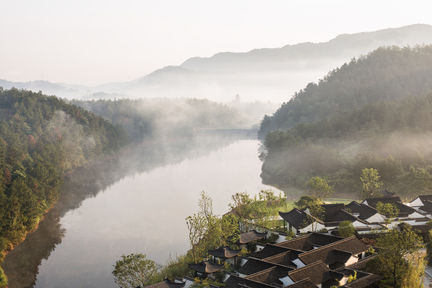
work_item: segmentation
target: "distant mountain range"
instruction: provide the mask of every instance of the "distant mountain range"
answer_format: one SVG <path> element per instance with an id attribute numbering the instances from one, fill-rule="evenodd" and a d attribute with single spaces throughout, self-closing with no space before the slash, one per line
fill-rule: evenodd
<path id="1" fill-rule="evenodd" d="M 111 98 L 188 97 L 207 98 L 218 101 L 232 100 L 236 95 L 240 95 L 241 99 L 246 101 L 261 100 L 279 102 L 286 101 L 292 96 L 294 92 L 306 86 L 308 82 L 316 81 L 333 68 L 339 66 L 353 58 L 367 53 L 381 46 L 399 46 L 432 44 L 432 25 L 417 24 L 402 27 L 352 34 L 342 34 L 327 42 L 317 43 L 302 43 L 294 45 L 287 45 L 280 48 L 271 48 L 257 49 L 242 53 L 223 52 L 207 58 L 194 57 L 187 60 L 179 66 L 169 66 L 155 71 L 145 76 L 129 82 L 111 83 L 95 87 L 87 87 L 40 81 L 17 83 L 16 87 L 34 90 L 41 90 L 45 93 L 70 98 Z M 4 82 L 0 80 L 0 86 L 9 87 L 16 83 Z"/>

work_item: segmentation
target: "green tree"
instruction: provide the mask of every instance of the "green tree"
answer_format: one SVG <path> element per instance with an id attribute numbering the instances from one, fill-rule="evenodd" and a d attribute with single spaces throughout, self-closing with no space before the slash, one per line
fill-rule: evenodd
<path id="1" fill-rule="evenodd" d="M 348 237 L 353 236 L 355 233 L 355 229 L 351 221 L 343 221 L 339 223 L 338 228 L 338 232 L 340 236 L 345 238 Z"/>
<path id="2" fill-rule="evenodd" d="M 251 206 L 254 200 L 251 198 L 249 194 L 242 192 L 244 193 L 237 193 L 232 196 L 232 198 L 233 202 L 229 204 L 232 213 L 233 213 L 241 220 L 247 219 L 251 219 L 251 215 L 252 211 Z"/>
<path id="3" fill-rule="evenodd" d="M 153 261 L 149 259 L 143 254 L 132 254 L 128 255 L 122 255 L 121 257 L 122 259 L 117 261 L 114 266 L 114 270 L 112 272 L 115 282 L 119 287 L 124 288 L 132 288 L 143 287 L 150 284 L 157 282 L 159 280 L 158 276 L 159 268 L 157 264 Z"/>
<path id="4" fill-rule="evenodd" d="M 311 195 L 321 199 L 331 196 L 334 192 L 334 191 L 333 187 L 329 185 L 326 179 L 316 176 L 310 179 L 308 183 L 309 193 Z"/>
<path id="5" fill-rule="evenodd" d="M 377 169 L 371 168 L 364 168 L 362 171 L 360 178 L 362 185 L 362 195 L 363 199 L 367 198 L 378 197 L 380 196 L 380 192 L 382 187 L 383 187 L 383 183 L 381 182 L 379 173 Z"/>
<path id="6" fill-rule="evenodd" d="M 226 214 L 220 219 L 221 231 L 221 245 L 226 246 L 231 246 L 237 243 L 239 239 L 240 232 L 239 225 L 239 221 L 237 217 L 235 215 L 231 214 Z"/>
<path id="7" fill-rule="evenodd" d="M 390 203 L 388 203 L 378 202 L 376 206 L 377 211 L 382 215 L 386 216 L 388 218 L 396 218 L 399 214 L 399 210 L 394 204 Z"/>
<path id="8" fill-rule="evenodd" d="M 204 252 L 202 248 L 202 240 L 207 232 L 207 222 L 206 218 L 198 213 L 193 215 L 186 218 L 186 225 L 187 223 L 189 241 L 193 260 L 194 263 L 198 263 L 203 255 Z"/>
<path id="9" fill-rule="evenodd" d="M 401 230 L 397 229 L 393 229 L 380 235 L 376 242 L 376 246 L 379 250 L 378 256 L 374 260 L 369 266 L 370 271 L 384 277 L 383 282 L 391 285 L 394 287 L 419 287 L 417 286 L 404 286 L 403 283 L 407 283 L 407 279 L 414 275 L 422 274 L 424 271 L 424 266 L 418 265 L 416 259 L 418 259 L 417 255 L 422 255 L 420 249 L 424 247 L 422 240 L 409 226 L 405 225 Z"/>
<path id="10" fill-rule="evenodd" d="M 324 216 L 324 209 L 321 205 L 323 204 L 322 200 L 313 196 L 302 196 L 298 201 L 294 203 L 297 208 L 302 210 L 304 209 L 308 209 L 310 214 L 315 217 L 321 220 Z"/>

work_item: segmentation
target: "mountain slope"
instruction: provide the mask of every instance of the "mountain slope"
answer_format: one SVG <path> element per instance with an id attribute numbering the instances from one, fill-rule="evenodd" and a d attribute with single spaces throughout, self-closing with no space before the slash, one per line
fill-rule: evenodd
<path id="1" fill-rule="evenodd" d="M 170 66 L 159 69 L 147 75 L 128 82 L 109 83 L 94 87 L 89 87 L 42 81 L 20 82 L 11 82 L 0 79 L 0 87 L 25 89 L 65 98 L 86 99 L 143 98 L 167 97 L 178 98 L 205 98 L 217 101 L 224 101 L 231 100 L 239 94 L 242 100 L 248 102 L 258 100 L 263 101 L 282 102 L 309 82 L 318 80 L 327 71 L 348 61 L 352 58 L 368 53 L 381 46 L 400 46 L 424 44 L 432 44 L 432 26 L 420 24 L 362 33 L 340 35 L 328 42 L 316 43 L 303 43 L 275 48 L 254 49 L 248 52 L 237 53 L 229 52 L 218 53 L 211 57 L 191 57 L 178 66 Z"/>
<path id="2" fill-rule="evenodd" d="M 193 57 L 187 60 L 179 66 L 165 67 L 139 79 L 119 85 L 106 85 L 98 88 L 102 90 L 106 89 L 110 92 L 122 93 L 135 97 L 204 97 L 216 100 L 230 100 L 237 94 L 248 100 L 262 99 L 281 102 L 294 92 L 304 86 L 312 79 L 317 79 L 332 68 L 361 55 L 369 52 L 381 46 L 387 46 L 396 45 L 401 46 L 432 43 L 432 26 L 419 24 L 397 28 L 361 33 L 341 35 L 327 42 L 319 43 L 303 43 L 276 48 L 258 49 L 243 53 L 220 53 L 208 58 Z"/>
<path id="3" fill-rule="evenodd" d="M 381 48 L 364 57 L 354 60 L 331 72 L 319 84 L 310 84 L 287 103 L 283 104 L 275 114 L 263 120 L 260 130 L 260 135 L 265 138 L 264 145 L 266 149 L 261 177 L 265 183 L 279 186 L 288 191 L 292 188 L 305 190 L 307 181 L 313 176 L 326 176 L 335 187 L 338 193 L 358 197 L 361 190 L 360 173 L 363 168 L 375 168 L 379 170 L 386 187 L 406 197 L 415 194 L 432 192 L 432 98 L 432 46 L 413 48 Z"/>

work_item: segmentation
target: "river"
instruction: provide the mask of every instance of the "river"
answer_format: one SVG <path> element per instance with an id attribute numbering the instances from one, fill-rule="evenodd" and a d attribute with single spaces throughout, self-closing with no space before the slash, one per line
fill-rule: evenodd
<path id="1" fill-rule="evenodd" d="M 232 195 L 237 192 L 246 192 L 253 194 L 270 187 L 261 184 L 260 174 L 261 162 L 258 157 L 259 142 L 255 139 L 231 140 L 209 147 L 208 142 L 198 142 L 185 153 L 180 149 L 170 153 L 160 152 L 156 160 L 141 159 L 134 157 L 116 164 L 125 172 L 123 176 L 111 177 L 112 174 L 100 173 L 109 182 L 104 185 L 95 184 L 98 177 L 85 175 L 90 178 L 88 185 L 74 184 L 64 189 L 81 193 L 87 189 L 85 196 L 70 207 L 65 205 L 50 213 L 36 232 L 31 234 L 25 241 L 7 256 L 4 266 L 6 272 L 10 279 L 10 288 L 27 287 L 45 288 L 70 287 L 116 287 L 111 274 L 114 262 L 123 254 L 143 253 L 160 264 L 164 264 L 171 257 L 182 254 L 188 249 L 187 229 L 184 218 L 197 211 L 197 202 L 201 191 L 206 191 L 213 199 L 214 212 L 220 215 L 227 211 Z M 147 160 L 154 164 L 142 169 L 127 169 L 130 165 Z M 175 160 L 166 160 L 175 156 Z"/>

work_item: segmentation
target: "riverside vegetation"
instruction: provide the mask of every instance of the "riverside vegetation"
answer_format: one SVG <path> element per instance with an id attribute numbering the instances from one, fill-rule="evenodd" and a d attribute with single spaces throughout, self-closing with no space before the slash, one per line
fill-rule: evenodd
<path id="1" fill-rule="evenodd" d="M 85 165 L 92 159 L 104 153 L 109 153 L 119 148 L 123 143 L 121 130 L 116 128 L 105 120 L 79 107 L 67 103 L 55 97 L 48 97 L 41 94 L 13 89 L 9 90 L 0 89 L 0 248 L 2 260 L 5 253 L 21 242 L 29 231 L 34 230 L 47 210 L 55 204 L 59 194 L 59 190 L 64 175 L 76 167 Z M 7 279 L 0 267 L 0 287 L 7 285 Z"/>

